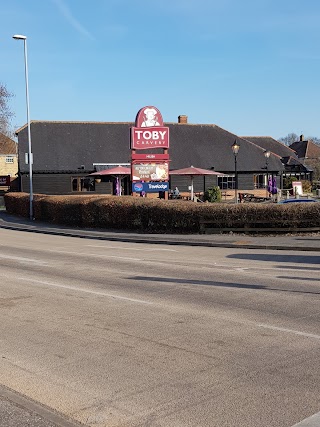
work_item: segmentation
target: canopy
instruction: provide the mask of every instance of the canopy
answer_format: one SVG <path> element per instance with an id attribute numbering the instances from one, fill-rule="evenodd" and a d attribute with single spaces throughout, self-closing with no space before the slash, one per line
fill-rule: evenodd
<path id="1" fill-rule="evenodd" d="M 223 173 L 217 172 L 210 170 L 203 169 L 192 166 L 189 166 L 191 167 L 181 169 L 173 170 L 169 172 L 169 174 L 176 175 L 188 175 L 192 176 L 211 175 L 224 175 Z"/>
<path id="2" fill-rule="evenodd" d="M 90 176 L 97 176 L 112 175 L 116 176 L 123 175 L 130 175 L 131 173 L 131 169 L 126 167 L 120 166 L 118 166 L 116 167 L 100 171 L 95 172 L 90 174 Z"/>
<path id="3" fill-rule="evenodd" d="M 196 176 L 215 175 L 222 176 L 225 174 L 218 172 L 214 171 L 195 167 L 191 166 L 186 168 L 169 171 L 170 176 L 171 175 L 183 175 L 190 176 L 191 178 L 191 200 L 195 199 L 194 198 L 193 181 L 193 177 Z"/>
<path id="4" fill-rule="evenodd" d="M 122 194 L 121 178 L 124 176 L 131 175 L 131 169 L 126 167 L 121 166 L 117 166 L 117 167 L 95 172 L 90 174 L 90 176 L 103 176 L 110 175 L 116 177 L 116 195 L 121 196 Z"/>

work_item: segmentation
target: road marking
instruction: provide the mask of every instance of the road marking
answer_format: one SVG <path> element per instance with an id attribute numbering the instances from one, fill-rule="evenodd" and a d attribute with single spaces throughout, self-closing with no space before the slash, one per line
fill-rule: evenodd
<path id="1" fill-rule="evenodd" d="M 60 285 L 60 284 L 43 281 L 25 278 L 23 277 L 19 277 L 18 280 L 26 281 L 31 282 L 34 284 L 39 284 L 47 286 L 65 289 L 70 290 L 102 296 L 109 297 L 115 299 L 123 300 L 127 301 L 153 305 L 153 303 L 152 302 L 136 299 L 115 295 L 99 291 L 96 291 L 88 289 L 81 288 L 65 285 Z"/>
<path id="2" fill-rule="evenodd" d="M 80 252 L 76 253 L 71 251 L 55 250 L 51 250 L 49 249 L 46 251 L 53 253 L 60 253 L 67 254 L 75 256 L 76 255 L 86 256 L 90 256 L 98 258 L 115 258 L 128 260 L 139 261 L 144 261 L 141 259 L 137 258 L 123 257 L 110 255 L 98 254 L 93 254 L 85 252 L 81 253 Z"/>
<path id="3" fill-rule="evenodd" d="M 44 266 L 44 265 L 48 265 L 48 262 L 44 261 L 40 261 L 35 259 L 30 258 L 20 257 L 17 256 L 0 254 L 0 258 L 5 259 L 14 260 L 23 263 L 28 263 L 26 264 L 32 263 Z"/>
<path id="4" fill-rule="evenodd" d="M 257 324 L 256 326 L 264 328 L 282 332 L 291 333 L 297 335 L 320 340 L 320 335 L 312 334 L 290 329 L 278 327 L 270 325 L 264 324 Z"/>
<path id="5" fill-rule="evenodd" d="M 291 427 L 319 427 L 320 423 L 320 412 L 310 417 L 305 419 Z"/>
<path id="6" fill-rule="evenodd" d="M 122 259 L 127 260 L 140 261 L 144 261 L 144 260 L 136 258 L 129 257 L 125 257 L 110 255 L 101 255 L 101 257 L 108 258 Z M 94 254 L 89 254 L 89 255 L 93 256 L 97 256 Z"/>
<path id="7" fill-rule="evenodd" d="M 130 250 L 131 252 L 140 251 L 145 251 L 149 252 L 154 251 L 161 251 L 178 252 L 177 250 L 171 249 L 156 248 L 152 249 L 146 248 L 147 249 L 142 248 L 138 248 L 120 247 L 107 246 L 89 245 L 85 245 L 88 247 L 96 248 L 109 249 L 126 250 Z"/>

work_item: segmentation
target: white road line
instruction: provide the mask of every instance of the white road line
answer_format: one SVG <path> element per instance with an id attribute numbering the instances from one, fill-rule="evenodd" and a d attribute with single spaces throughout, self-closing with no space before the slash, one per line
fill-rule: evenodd
<path id="1" fill-rule="evenodd" d="M 14 260 L 23 263 L 28 263 L 26 264 L 32 263 L 43 266 L 46 265 L 48 265 L 48 262 L 44 261 L 42 261 L 30 258 L 14 256 L 12 255 L 8 255 L 0 254 L 0 258 L 3 259 Z"/>
<path id="2" fill-rule="evenodd" d="M 320 425 L 320 412 L 298 423 L 291 427 L 319 427 Z"/>
<path id="3" fill-rule="evenodd" d="M 60 284 L 43 281 L 25 278 L 23 277 L 19 277 L 18 280 L 31 282 L 31 283 L 35 284 L 39 284 L 47 286 L 65 289 L 96 295 L 108 297 L 115 299 L 125 300 L 127 301 L 153 305 L 153 303 L 148 301 L 141 300 L 115 295 L 99 291 L 96 291 L 88 289 L 81 288 L 65 285 L 60 285 Z"/>
<path id="4" fill-rule="evenodd" d="M 136 258 L 129 257 L 125 257 L 110 255 L 101 255 L 101 257 L 108 258 L 122 259 L 126 260 L 143 261 L 144 261 L 144 260 Z M 97 256 L 94 254 L 89 254 L 89 255 L 93 256 Z"/>
<path id="5" fill-rule="evenodd" d="M 268 329 L 282 332 L 291 333 L 297 335 L 320 340 L 320 335 L 312 334 L 294 330 L 274 326 L 265 324 L 258 324 L 255 326 Z"/>
<path id="6" fill-rule="evenodd" d="M 161 251 L 178 252 L 178 251 L 173 249 L 155 248 L 149 249 L 151 248 L 139 248 L 121 247 L 106 246 L 90 245 L 85 245 L 88 247 L 98 248 L 105 249 L 109 249 L 126 250 L 130 250 L 131 252 L 140 251 L 144 251 L 148 252 L 155 251 Z"/>
<path id="7" fill-rule="evenodd" d="M 76 255 L 88 256 L 92 256 L 96 258 L 115 258 L 128 260 L 141 261 L 145 261 L 143 260 L 138 258 L 124 257 L 110 255 L 98 254 L 83 252 L 79 252 L 75 253 L 74 251 L 52 250 L 48 249 L 47 251 L 53 253 L 61 253 L 75 256 Z"/>

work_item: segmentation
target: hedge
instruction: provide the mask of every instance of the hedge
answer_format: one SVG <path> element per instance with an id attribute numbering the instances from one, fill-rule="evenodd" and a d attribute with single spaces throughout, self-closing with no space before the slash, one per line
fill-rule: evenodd
<path id="1" fill-rule="evenodd" d="M 34 198 L 34 218 L 40 221 L 82 228 L 94 228 L 120 230 L 130 230 L 139 232 L 158 233 L 199 233 L 202 229 L 204 223 L 209 223 L 211 228 L 218 230 L 225 229 L 245 230 L 249 228 L 281 229 L 294 228 L 304 229 L 314 227 L 320 229 L 320 203 L 282 204 L 269 203 L 265 204 L 257 203 L 238 204 L 210 203 L 193 203 L 189 201 L 152 199 L 128 196 L 122 196 L 80 195 L 52 196 L 36 194 Z M 11 214 L 29 217 L 29 195 L 25 193 L 6 193 L 5 198 L 6 211 Z"/>

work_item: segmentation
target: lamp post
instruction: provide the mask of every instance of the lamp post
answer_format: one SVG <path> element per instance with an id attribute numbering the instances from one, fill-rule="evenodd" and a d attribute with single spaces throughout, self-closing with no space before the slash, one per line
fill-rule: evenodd
<path id="1" fill-rule="evenodd" d="M 235 202 L 237 205 L 238 201 L 238 182 L 237 165 L 237 155 L 239 151 L 240 147 L 240 146 L 237 142 L 237 140 L 236 139 L 231 147 L 234 155 L 235 165 Z"/>
<path id="2" fill-rule="evenodd" d="M 23 40 L 24 44 L 24 51 L 25 73 L 26 95 L 27 122 L 28 130 L 28 152 L 29 174 L 29 212 L 30 220 L 33 220 L 33 173 L 32 168 L 33 160 L 31 148 L 31 141 L 30 118 L 29 97 L 28 74 L 27 51 L 27 37 L 23 35 L 14 35 L 12 39 L 19 40 Z"/>
<path id="3" fill-rule="evenodd" d="M 269 194 L 268 187 L 268 163 L 271 152 L 269 150 L 265 150 L 264 153 L 264 154 L 266 161 L 266 196 L 267 198 Z"/>

